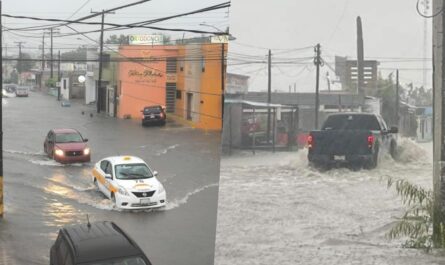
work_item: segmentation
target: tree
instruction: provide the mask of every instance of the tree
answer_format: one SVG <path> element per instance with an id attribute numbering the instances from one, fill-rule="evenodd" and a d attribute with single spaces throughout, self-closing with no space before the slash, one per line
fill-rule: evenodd
<path id="1" fill-rule="evenodd" d="M 35 66 L 35 62 L 30 61 L 31 57 L 28 53 L 23 53 L 22 52 L 21 57 L 22 60 L 17 61 L 16 67 L 18 72 L 20 73 L 25 72 L 30 70 Z"/>
<path id="2" fill-rule="evenodd" d="M 120 34 L 122 35 L 112 35 L 104 42 L 107 44 L 113 44 L 128 45 L 129 43 L 128 37 L 126 35 Z"/>
<path id="3" fill-rule="evenodd" d="M 87 54 L 87 49 L 84 47 L 79 47 L 75 50 L 66 52 L 61 54 L 61 59 L 64 60 L 86 60 Z"/>

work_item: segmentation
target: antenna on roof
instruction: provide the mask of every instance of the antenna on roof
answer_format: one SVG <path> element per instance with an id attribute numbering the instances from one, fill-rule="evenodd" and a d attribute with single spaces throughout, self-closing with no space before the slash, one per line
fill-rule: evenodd
<path id="1" fill-rule="evenodd" d="M 87 227 L 90 228 L 91 228 L 91 224 L 89 220 L 89 216 L 87 213 Z"/>

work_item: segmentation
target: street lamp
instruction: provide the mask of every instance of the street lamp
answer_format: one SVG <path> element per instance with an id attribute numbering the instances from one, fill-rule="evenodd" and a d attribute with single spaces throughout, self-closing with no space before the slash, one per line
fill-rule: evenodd
<path id="1" fill-rule="evenodd" d="M 207 24 L 205 22 L 198 24 L 201 26 L 205 26 L 210 27 L 217 30 L 217 31 L 222 33 L 226 33 L 227 36 L 228 34 L 229 40 L 236 40 L 236 38 L 231 35 L 231 34 L 220 29 L 212 25 Z"/>

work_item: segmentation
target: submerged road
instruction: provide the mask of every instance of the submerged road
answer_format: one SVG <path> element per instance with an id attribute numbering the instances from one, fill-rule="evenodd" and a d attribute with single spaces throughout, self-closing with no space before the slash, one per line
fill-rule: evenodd
<path id="1" fill-rule="evenodd" d="M 165 127 L 141 127 L 140 122 L 128 120 L 119 120 L 101 115 L 97 116 L 93 107 L 75 103 L 70 107 L 62 108 L 55 98 L 37 92 L 30 94 L 30 98 L 9 98 L 4 100 L 4 193 L 5 211 L 4 219 L 0 221 L 0 264 L 48 264 L 50 247 L 54 241 L 61 226 L 86 222 L 88 213 L 91 221 L 111 220 L 123 228 L 142 248 L 153 264 L 172 265 L 188 264 L 199 265 L 213 264 L 219 176 L 219 134 L 203 132 L 171 123 Z M 141 211 L 121 211 L 113 208 L 112 203 L 93 187 L 90 176 L 92 166 L 98 160 L 111 155 L 133 155 L 141 157 L 155 170 L 159 171 L 159 179 L 166 188 L 169 203 L 165 209 Z M 61 165 L 47 158 L 43 152 L 43 140 L 49 130 L 58 127 L 77 128 L 88 141 L 92 151 L 92 162 L 88 164 Z"/>

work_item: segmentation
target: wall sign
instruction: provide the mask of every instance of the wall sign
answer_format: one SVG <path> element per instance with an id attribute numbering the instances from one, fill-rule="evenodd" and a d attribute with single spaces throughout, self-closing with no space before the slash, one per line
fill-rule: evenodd
<path id="1" fill-rule="evenodd" d="M 155 34 L 138 34 L 136 35 L 129 35 L 129 44 L 132 45 L 161 45 L 165 42 L 164 41 L 163 35 Z"/>

